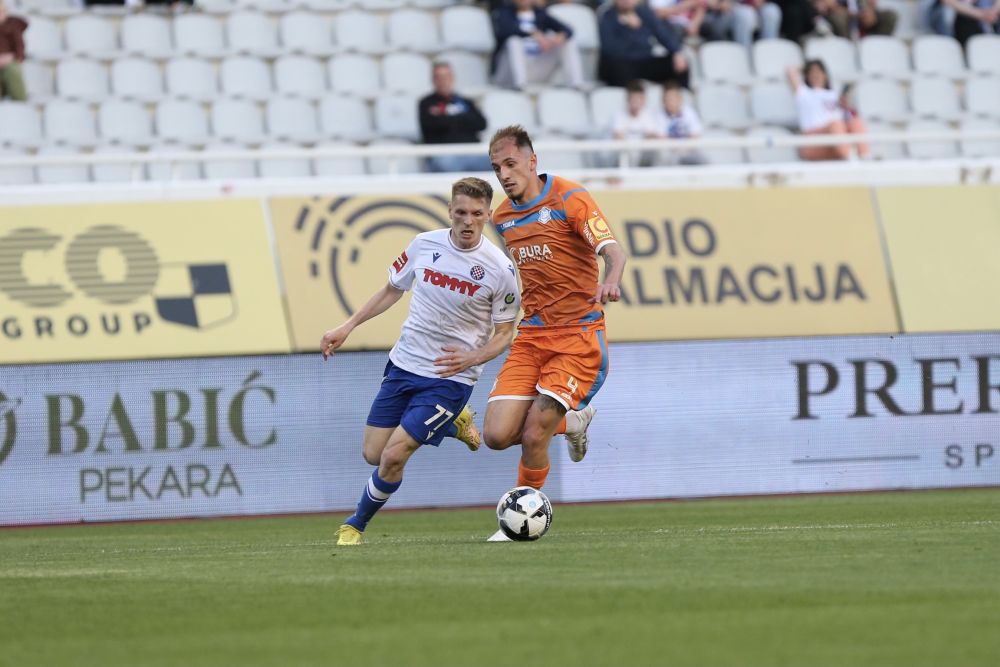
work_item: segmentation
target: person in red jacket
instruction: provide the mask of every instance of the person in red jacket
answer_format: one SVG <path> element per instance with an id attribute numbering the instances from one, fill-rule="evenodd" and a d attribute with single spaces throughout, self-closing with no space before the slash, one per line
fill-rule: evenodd
<path id="1" fill-rule="evenodd" d="M 8 15 L 4 0 L 0 0 L 0 98 L 7 97 L 16 101 L 24 101 L 28 98 L 21 70 L 20 63 L 24 61 L 25 51 L 23 36 L 28 24 L 24 19 Z"/>

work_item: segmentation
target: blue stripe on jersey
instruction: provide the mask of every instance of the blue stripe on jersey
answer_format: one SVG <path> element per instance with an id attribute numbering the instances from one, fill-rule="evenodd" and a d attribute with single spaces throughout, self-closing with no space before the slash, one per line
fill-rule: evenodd
<path id="1" fill-rule="evenodd" d="M 576 408 L 576 410 L 581 410 L 586 407 L 603 384 L 607 376 L 608 364 L 608 357 L 605 339 L 604 332 L 599 330 L 597 333 L 602 355 L 600 369 L 593 385 L 588 393 Z"/>
<path id="2" fill-rule="evenodd" d="M 506 230 L 523 226 L 538 221 L 539 217 L 539 212 L 535 211 L 521 218 L 514 220 L 509 220 L 503 223 L 495 225 L 498 232 L 502 234 Z M 551 220 L 565 221 L 567 218 L 565 210 L 550 210 Z"/>
<path id="3" fill-rule="evenodd" d="M 562 196 L 563 201 L 567 201 L 569 197 L 578 192 L 586 192 L 585 188 L 579 187 L 581 188 L 575 188 L 565 192 Z"/>
<path id="4" fill-rule="evenodd" d="M 593 311 L 578 320 L 580 322 L 593 322 L 599 320 L 604 314 L 600 311 Z"/>
<path id="5" fill-rule="evenodd" d="M 523 326 L 545 326 L 540 316 L 536 314 L 528 318 L 522 319 L 521 324 Z"/>
<path id="6" fill-rule="evenodd" d="M 539 177 L 545 177 L 545 184 L 538 196 L 522 205 L 517 204 L 511 200 L 511 206 L 514 211 L 520 211 L 527 210 L 534 207 L 546 198 L 550 191 L 554 177 L 544 174 L 540 174 Z"/>

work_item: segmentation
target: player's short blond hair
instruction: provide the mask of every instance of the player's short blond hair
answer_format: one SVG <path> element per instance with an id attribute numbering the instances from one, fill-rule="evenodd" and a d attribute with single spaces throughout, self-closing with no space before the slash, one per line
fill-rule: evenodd
<path id="1" fill-rule="evenodd" d="M 465 177 L 453 183 L 451 195 L 453 201 L 457 195 L 464 195 L 474 199 L 481 199 L 485 201 L 488 207 L 491 203 L 493 198 L 493 190 L 491 185 L 485 180 L 475 177 Z"/>
<path id="2" fill-rule="evenodd" d="M 495 132 L 490 141 L 489 148 L 489 154 L 493 152 L 494 148 L 497 143 L 506 139 L 512 139 L 517 147 L 522 148 L 526 147 L 533 153 L 533 146 L 529 134 L 522 125 L 512 125 L 501 128 Z"/>

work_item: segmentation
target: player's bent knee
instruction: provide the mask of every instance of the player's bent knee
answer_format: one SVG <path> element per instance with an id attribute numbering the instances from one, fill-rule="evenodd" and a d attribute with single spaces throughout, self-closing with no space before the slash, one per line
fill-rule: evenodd
<path id="1" fill-rule="evenodd" d="M 508 448 L 519 441 L 519 434 L 511 434 L 508 430 L 493 428 L 486 426 L 483 435 L 483 440 L 489 449 L 500 450 Z"/>
<path id="2" fill-rule="evenodd" d="M 367 450 L 363 450 L 363 457 L 366 462 L 370 465 L 379 465 L 380 461 L 380 457 L 374 453 Z"/>

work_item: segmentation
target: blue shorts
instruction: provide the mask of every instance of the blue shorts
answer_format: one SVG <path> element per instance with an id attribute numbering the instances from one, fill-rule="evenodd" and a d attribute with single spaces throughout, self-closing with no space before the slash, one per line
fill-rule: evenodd
<path id="1" fill-rule="evenodd" d="M 459 414 L 470 398 L 473 387 L 453 380 L 423 377 L 401 369 L 389 361 L 386 366 L 380 390 L 373 403 L 367 421 L 368 426 L 387 428 L 400 426 L 420 444 L 438 446 L 446 434 L 447 428 Z"/>

